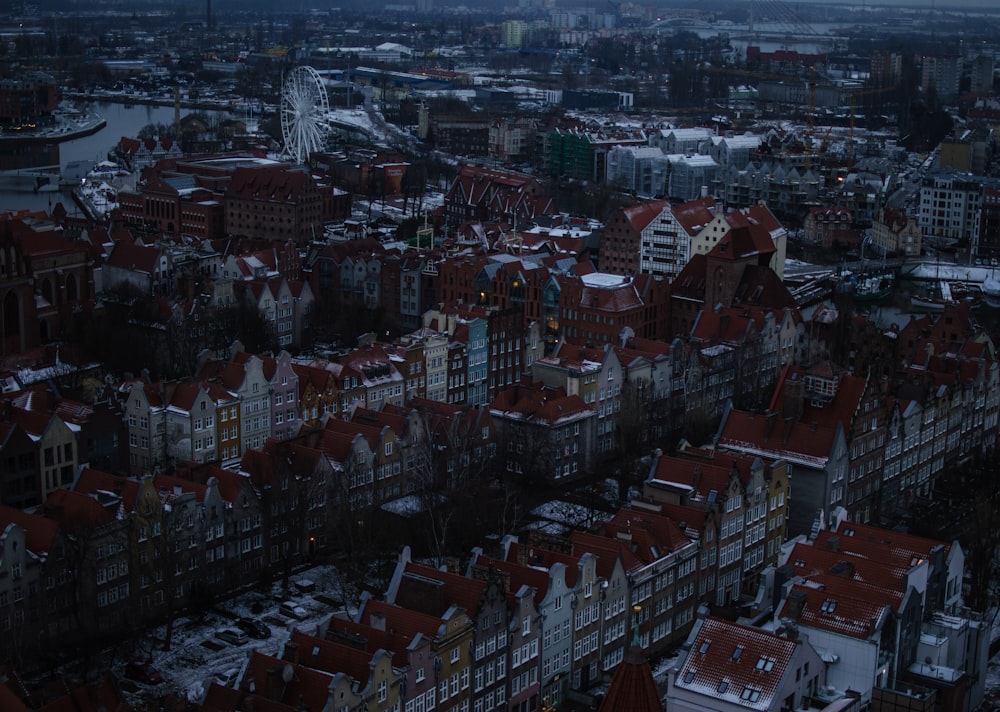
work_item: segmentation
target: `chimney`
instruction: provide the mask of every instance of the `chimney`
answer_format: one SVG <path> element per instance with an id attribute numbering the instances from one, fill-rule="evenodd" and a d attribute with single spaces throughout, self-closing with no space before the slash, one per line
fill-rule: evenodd
<path id="1" fill-rule="evenodd" d="M 285 685 L 283 678 L 283 666 L 278 666 L 268 669 L 267 673 L 268 677 L 268 685 L 267 694 L 270 699 L 278 701 L 282 701 Z"/>
<path id="2" fill-rule="evenodd" d="M 703 198 L 707 198 L 708 196 L 708 186 L 706 185 L 702 185 L 700 189 L 701 191 L 701 197 Z"/>
<path id="3" fill-rule="evenodd" d="M 802 416 L 804 399 L 804 382 L 799 373 L 791 373 L 791 377 L 784 382 L 783 391 L 783 413 L 784 417 L 796 421 Z"/>
<path id="4" fill-rule="evenodd" d="M 789 640 L 796 641 L 799 637 L 799 629 L 797 624 L 790 621 L 785 624 L 785 637 Z"/>
<path id="5" fill-rule="evenodd" d="M 788 617 L 796 621 L 799 619 L 806 603 L 806 595 L 804 591 L 795 588 L 789 595 L 787 601 L 787 607 Z"/>
<path id="6" fill-rule="evenodd" d="M 840 552 L 840 537 L 834 536 L 829 538 L 827 545 L 830 550 L 836 552 Z"/>
<path id="7" fill-rule="evenodd" d="M 290 640 L 285 645 L 282 659 L 294 665 L 299 664 L 299 648 L 298 644 Z"/>
<path id="8" fill-rule="evenodd" d="M 384 613 L 378 612 L 372 612 L 369 617 L 369 623 L 375 630 L 386 631 L 386 618 Z"/>
<path id="9" fill-rule="evenodd" d="M 779 414 L 775 411 L 769 411 L 765 417 L 766 421 L 765 428 L 765 441 L 769 438 L 773 429 L 774 424 L 777 420 Z"/>

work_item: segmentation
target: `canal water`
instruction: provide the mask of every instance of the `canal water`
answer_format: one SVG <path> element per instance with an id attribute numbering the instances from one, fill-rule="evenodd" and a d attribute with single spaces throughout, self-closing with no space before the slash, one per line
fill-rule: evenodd
<path id="1" fill-rule="evenodd" d="M 113 103 L 94 103 L 91 108 L 106 120 L 106 126 L 94 134 L 59 144 L 60 164 L 64 170 L 68 164 L 80 161 L 98 162 L 106 159 L 109 151 L 124 137 L 136 138 L 141 129 L 151 124 L 173 125 L 175 109 L 171 106 L 156 106 Z M 71 215 L 81 214 L 73 200 L 69 188 L 55 191 L 0 191 L 0 212 L 25 209 L 50 211 L 60 201 Z M 197 113 L 223 115 L 224 112 L 199 111 Z M 193 112 L 188 109 L 182 109 L 182 117 Z"/>

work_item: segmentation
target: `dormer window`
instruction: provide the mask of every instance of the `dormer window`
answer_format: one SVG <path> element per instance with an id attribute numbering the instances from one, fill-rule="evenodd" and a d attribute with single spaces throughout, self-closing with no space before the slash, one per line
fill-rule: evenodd
<path id="1" fill-rule="evenodd" d="M 755 669 L 764 672 L 770 672 L 776 663 L 776 659 L 765 655 L 762 655 L 757 662 Z"/>
<path id="2" fill-rule="evenodd" d="M 706 654 L 711 644 L 711 640 L 704 640 L 699 648 L 699 654 L 703 655 Z"/>
<path id="3" fill-rule="evenodd" d="M 832 614 L 836 608 L 837 602 L 831 599 L 826 599 L 822 604 L 820 609 L 822 613 Z"/>

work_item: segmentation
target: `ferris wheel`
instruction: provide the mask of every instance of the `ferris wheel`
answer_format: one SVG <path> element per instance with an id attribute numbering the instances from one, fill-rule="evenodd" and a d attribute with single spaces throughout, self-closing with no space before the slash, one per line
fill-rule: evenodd
<path id="1" fill-rule="evenodd" d="M 282 87 L 281 108 L 281 124 L 285 154 L 298 163 L 304 163 L 311 153 L 321 151 L 330 129 L 327 118 L 329 107 L 328 96 L 320 76 L 314 68 L 309 66 L 300 66 L 293 69 L 286 77 Z"/>

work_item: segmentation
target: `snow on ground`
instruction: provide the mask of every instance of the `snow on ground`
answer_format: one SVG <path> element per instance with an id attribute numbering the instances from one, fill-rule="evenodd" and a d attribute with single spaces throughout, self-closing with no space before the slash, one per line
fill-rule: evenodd
<path id="1" fill-rule="evenodd" d="M 330 119 L 344 125 L 355 126 L 372 135 L 378 136 L 380 132 L 375 125 L 368 113 L 362 109 L 332 109 L 329 113 Z"/>
<path id="2" fill-rule="evenodd" d="M 560 525 L 566 528 L 573 528 L 592 524 L 598 519 L 607 515 L 601 510 L 575 503 L 559 500 L 553 500 L 542 504 L 532 510 L 531 515 L 543 521 Z"/>
<path id="3" fill-rule="evenodd" d="M 122 678 L 122 689 L 138 698 L 160 695 L 172 690 L 194 702 L 202 701 L 215 674 L 237 670 L 238 674 L 232 684 L 238 685 L 253 651 L 279 658 L 294 629 L 312 633 L 332 614 L 345 608 L 341 602 L 355 596 L 344 596 L 343 582 L 334 567 L 323 566 L 290 576 L 288 592 L 284 591 L 280 580 L 273 584 L 269 592 L 253 591 L 218 605 L 203 616 L 191 615 L 178 617 L 175 623 L 169 650 L 163 650 L 167 626 L 160 626 L 136 643 L 135 659 L 152 659 L 152 665 L 164 678 L 163 685 L 149 686 Z M 242 645 L 232 645 L 216 638 L 216 630 L 233 627 L 232 620 L 238 616 L 257 619 L 268 625 L 272 637 L 262 640 L 252 638 Z M 299 621 L 288 618 L 278 613 L 282 601 L 290 601 L 307 611 L 306 620 Z M 315 588 L 309 593 L 300 593 L 296 586 L 297 582 L 306 588 Z M 114 672 L 120 675 L 123 671 L 120 665 Z"/>

